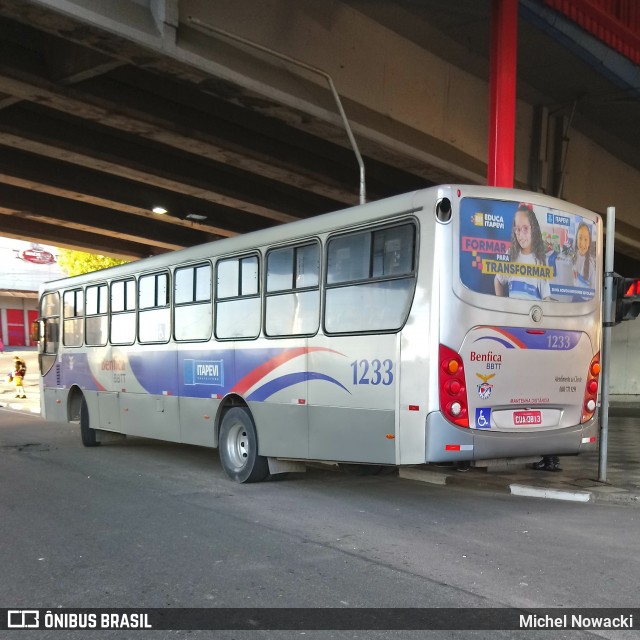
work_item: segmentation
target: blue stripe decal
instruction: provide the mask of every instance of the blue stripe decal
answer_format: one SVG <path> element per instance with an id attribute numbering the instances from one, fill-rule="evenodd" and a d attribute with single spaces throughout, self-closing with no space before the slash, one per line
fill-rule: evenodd
<path id="1" fill-rule="evenodd" d="M 247 399 L 249 401 L 264 401 L 272 395 L 288 387 L 310 380 L 323 380 L 334 384 L 346 391 L 350 393 L 340 382 L 333 378 L 326 375 L 315 372 L 299 372 L 285 375 L 270 381 L 254 391 Z"/>
<path id="2" fill-rule="evenodd" d="M 292 350 L 288 348 L 276 348 L 227 350 L 205 348 L 181 351 L 156 350 L 131 352 L 128 356 L 126 380 L 114 384 L 111 373 L 103 367 L 104 363 L 101 354 L 92 354 L 92 365 L 97 372 L 97 379 L 92 373 L 87 353 L 74 352 L 61 354 L 59 364 L 51 369 L 44 379 L 45 387 L 69 386 L 74 383 L 91 390 L 104 390 L 103 384 L 109 389 L 127 389 L 131 392 L 140 385 L 146 393 L 157 395 L 166 394 L 178 396 L 203 398 L 222 397 L 231 391 L 236 383 L 271 359 Z M 330 382 L 350 394 L 351 392 L 336 379 L 322 373 L 310 372 L 296 372 L 262 383 L 266 376 L 256 382 L 256 388 L 249 399 L 261 401 L 281 390 L 301 382 L 316 380 Z M 306 361 L 301 360 L 296 368 L 305 366 Z M 270 377 L 277 372 L 268 371 Z"/>
<path id="3" fill-rule="evenodd" d="M 503 339 L 502 339 L 495 337 L 485 336 L 487 337 L 482 337 L 475 340 L 474 342 L 478 342 L 484 340 L 496 341 L 497 342 L 510 349 L 514 349 L 516 347 L 515 346 Z"/>
<path id="4" fill-rule="evenodd" d="M 508 348 L 520 348 L 536 350 L 568 351 L 574 349 L 578 344 L 583 332 L 571 330 L 558 330 L 548 329 L 540 330 L 542 333 L 530 333 L 528 329 L 512 327 L 494 327 L 495 331 L 500 332 L 507 335 L 507 339 L 489 335 L 477 338 L 474 342 L 484 340 L 488 340 L 497 342 Z M 514 344 L 507 340 L 510 336 Z M 491 331 L 490 327 L 486 328 Z"/>
<path id="5" fill-rule="evenodd" d="M 98 382 L 91 371 L 86 353 L 71 351 L 73 352 L 61 354 L 59 359 L 60 373 L 61 378 L 60 381 L 56 380 L 55 375 L 55 366 L 49 371 L 51 377 L 45 378 L 45 386 L 56 387 L 61 385 L 67 387 L 77 383 L 82 389 L 93 390 L 104 390 Z"/>

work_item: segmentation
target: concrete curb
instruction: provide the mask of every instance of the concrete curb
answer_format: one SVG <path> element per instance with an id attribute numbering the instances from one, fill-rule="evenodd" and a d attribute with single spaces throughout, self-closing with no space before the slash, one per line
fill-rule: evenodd
<path id="1" fill-rule="evenodd" d="M 527 484 L 528 479 L 516 483 L 514 476 L 483 474 L 470 471 L 466 473 L 458 473 L 450 467 L 445 468 L 425 469 L 413 467 L 399 468 L 399 478 L 441 486 L 457 486 L 471 489 L 486 490 L 523 497 L 531 497 L 594 504 L 613 504 L 635 506 L 640 506 L 640 490 L 630 490 L 609 485 L 595 486 L 579 489 L 573 487 L 580 486 L 578 480 L 563 476 L 560 486 L 551 486 L 545 483 L 536 484 L 535 481 Z"/>
<path id="2" fill-rule="evenodd" d="M 509 486 L 511 494 L 521 496 L 580 502 L 589 502 L 592 498 L 591 492 L 577 491 L 569 491 L 560 489 L 539 487 L 529 485 L 511 484 Z"/>
<path id="3" fill-rule="evenodd" d="M 41 412 L 40 407 L 29 406 L 15 402 L 7 402 L 9 403 L 0 402 L 0 408 L 8 409 L 14 411 L 24 413 L 28 413 L 33 414 L 40 415 Z"/>
<path id="4" fill-rule="evenodd" d="M 399 467 L 399 477 L 405 479 L 443 486 L 463 486 L 496 491 L 509 492 L 509 489 L 504 479 L 498 476 L 493 476 L 489 474 L 476 474 L 470 471 L 462 473 L 455 471 L 451 472 L 451 468 L 446 468 L 424 469 L 412 467 Z"/>

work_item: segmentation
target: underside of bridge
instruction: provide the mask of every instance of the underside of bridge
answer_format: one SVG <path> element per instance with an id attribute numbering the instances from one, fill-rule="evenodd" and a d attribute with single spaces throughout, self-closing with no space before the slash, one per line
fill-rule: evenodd
<path id="1" fill-rule="evenodd" d="M 78 24 L 74 20 L 23 3 L 1 2 L 0 11 L 0 233 L 18 238 L 44 240 L 55 245 L 126 257 L 140 257 L 292 221 L 358 204 L 359 169 L 345 133 L 337 125 L 311 121 L 309 117 L 281 107 L 184 65 Z M 368 197 L 374 199 L 432 184 L 427 178 L 366 157 Z M 158 206 L 166 210 L 165 215 L 152 212 Z M 279 108 L 279 118 L 267 113 Z"/>
<path id="2" fill-rule="evenodd" d="M 214 38 L 217 63 L 231 57 L 239 69 L 244 64 L 266 76 L 291 77 L 305 102 L 318 105 L 317 113 L 302 109 L 233 82 L 179 58 L 150 49 L 121 34 L 110 32 L 42 4 L 13 0 L 0 0 L 0 231 L 2 235 L 122 257 L 137 258 L 297 220 L 358 204 L 360 170 L 329 90 L 287 64 L 225 38 Z M 412 38 L 422 20 L 422 35 L 434 47 L 444 47 L 450 23 L 456 23 L 458 50 L 451 46 L 451 54 L 474 61 L 480 76 L 488 74 L 489 2 L 463 2 L 473 24 L 466 23 L 441 1 L 369 3 L 355 0 L 346 3 Z M 487 166 L 469 157 L 453 157 L 449 148 L 447 162 L 431 164 L 391 149 L 371 138 L 359 140 L 366 169 L 367 199 L 372 200 L 441 182 L 482 180 Z M 585 102 L 582 125 L 601 133 L 602 142 L 633 158 L 633 141 L 619 133 L 638 108 L 634 98 L 632 113 L 616 120 L 616 132 L 598 121 L 596 108 L 589 118 L 589 101 Z M 568 92 L 569 79 L 537 78 L 534 72 L 525 88 L 534 91 Z M 579 72 L 598 75 L 555 44 L 545 55 L 555 55 L 558 70 L 573 64 L 573 81 Z M 214 37 L 181 17 L 180 38 L 195 42 L 209 41 Z M 344 100 L 346 113 L 362 121 L 376 119 L 364 106 Z M 380 123 L 401 140 L 409 141 L 414 134 L 396 123 Z M 537 27 L 529 26 L 523 38 L 551 40 Z M 529 60 L 534 59 L 540 42 L 532 42 Z M 430 153 L 438 156 L 438 144 L 431 140 Z M 144 2 L 129 3 L 143 10 Z M 153 213 L 159 206 L 167 213 Z"/>

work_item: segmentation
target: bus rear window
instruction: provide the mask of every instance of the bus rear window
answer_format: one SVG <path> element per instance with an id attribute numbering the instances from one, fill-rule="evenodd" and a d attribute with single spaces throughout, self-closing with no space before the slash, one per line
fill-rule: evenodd
<path id="1" fill-rule="evenodd" d="M 466 198 L 461 201 L 460 218 L 460 279 L 465 286 L 476 292 L 525 300 L 550 300 L 560 302 L 584 302 L 592 299 L 595 294 L 597 278 L 597 226 L 594 221 L 580 216 L 530 203 L 472 198 Z"/>

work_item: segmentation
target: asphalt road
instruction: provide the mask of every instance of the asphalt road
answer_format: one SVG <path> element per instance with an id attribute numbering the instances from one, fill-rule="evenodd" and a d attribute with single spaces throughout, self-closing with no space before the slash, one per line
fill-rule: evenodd
<path id="1" fill-rule="evenodd" d="M 325 607 L 637 607 L 640 570 L 639 509 L 618 506 L 567 503 L 418 483 L 390 476 L 357 478 L 319 467 L 283 480 L 242 486 L 226 480 L 214 450 L 134 438 L 94 448 L 83 448 L 75 425 L 44 422 L 38 417 L 0 409 L 0 607 Z M 155 632 L 92 632 L 110 637 L 321 638 L 414 638 L 426 636 L 410 632 Z M 529 632 L 476 634 L 443 632 L 428 637 L 536 637 Z M 32 632 L 34 638 L 86 637 L 75 632 Z M 593 632 L 564 632 L 554 637 L 594 637 Z M 31 633 L 17 630 L 2 637 L 27 639 Z"/>

